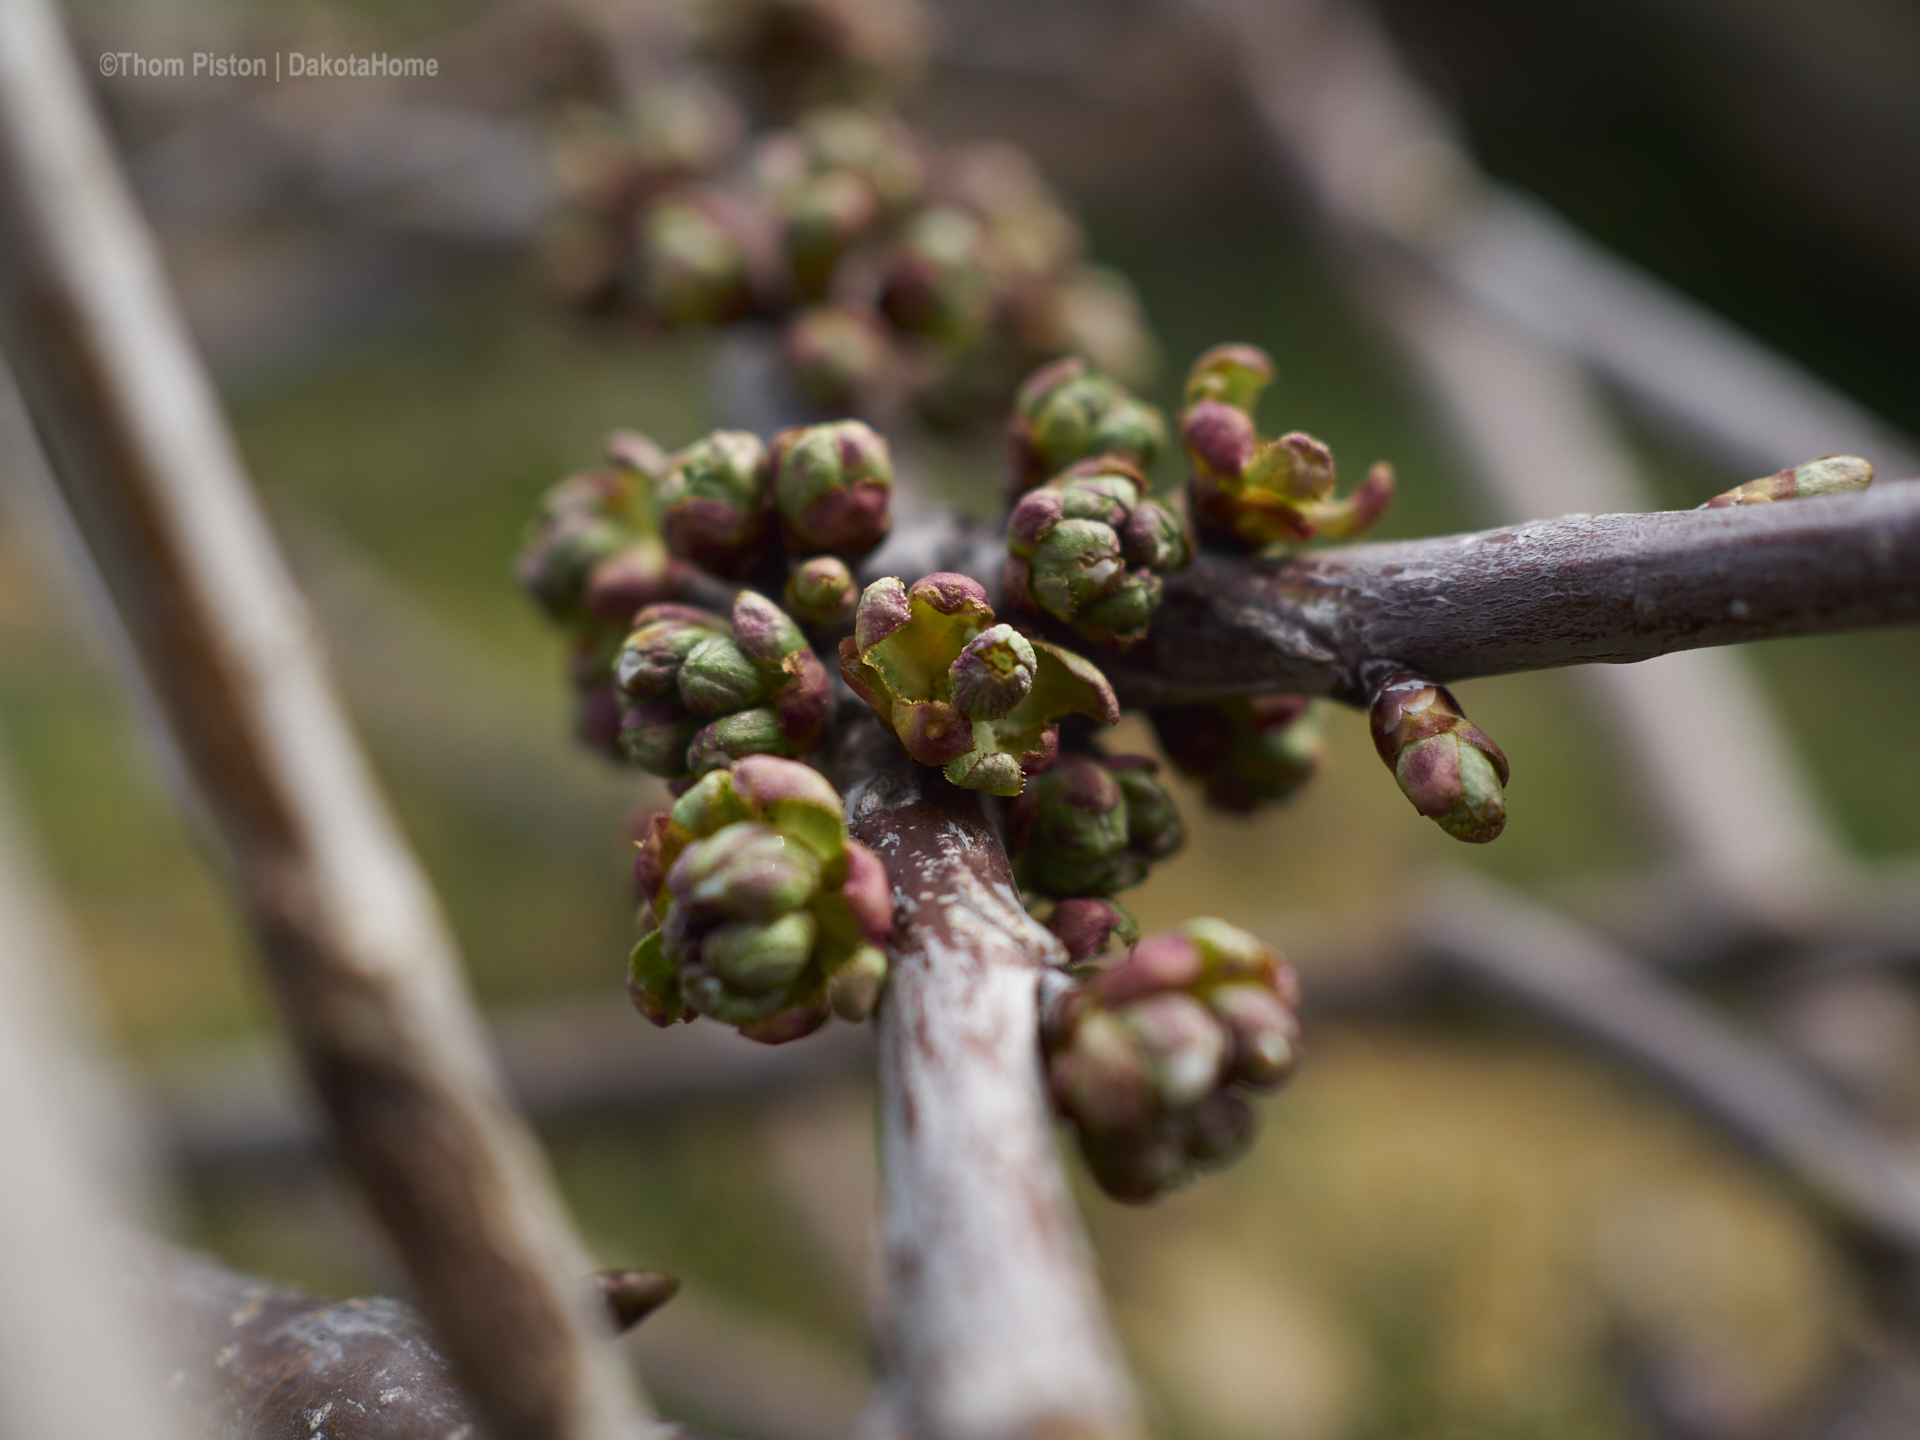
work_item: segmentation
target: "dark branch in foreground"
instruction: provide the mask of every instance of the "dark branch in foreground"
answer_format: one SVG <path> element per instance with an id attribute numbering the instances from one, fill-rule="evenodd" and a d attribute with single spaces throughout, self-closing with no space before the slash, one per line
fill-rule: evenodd
<path id="1" fill-rule="evenodd" d="M 1149 638 L 1125 656 L 1100 659 L 1124 702 L 1157 706 L 1256 691 L 1326 694 L 1354 702 L 1365 694 L 1360 671 L 1369 661 L 1395 661 L 1441 682 L 1591 663 L 1628 663 L 1682 650 L 1770 638 L 1920 622 L 1920 481 L 1884 483 L 1861 494 L 1721 510 L 1569 517 L 1451 537 L 1356 546 L 1277 558 L 1244 560 L 1206 554 L 1169 580 Z"/>
<path id="2" fill-rule="evenodd" d="M 208 1424 L 208 1433 L 229 1440 L 286 1440 L 320 1433 L 350 1435 L 362 1440 L 439 1440 L 482 1433 L 479 1421 L 420 1313 L 405 1302 L 380 1296 L 331 1301 L 230 1272 L 202 1260 L 161 1253 L 145 1278 L 158 1306 L 171 1314 L 170 1340 L 182 1397 Z M 669 1440 L 700 1440 L 691 1432 L 669 1428 L 659 1432 Z"/>

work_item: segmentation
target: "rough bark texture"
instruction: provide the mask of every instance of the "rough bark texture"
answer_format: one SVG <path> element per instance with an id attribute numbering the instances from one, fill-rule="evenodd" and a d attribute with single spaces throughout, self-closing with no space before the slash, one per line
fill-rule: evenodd
<path id="1" fill-rule="evenodd" d="M 1124 701 L 1141 704 L 1179 703 L 1229 694 L 1278 691 L 1360 698 L 1359 669 L 1370 660 L 1393 660 L 1441 682 L 1588 663 L 1627 663 L 1690 648 L 1920 621 L 1920 483 L 1901 480 L 1855 495 L 1722 510 L 1568 517 L 1450 537 L 1354 546 L 1275 559 L 1242 559 L 1205 554 L 1169 581 L 1150 637 L 1124 657 L 1100 661 Z"/>
<path id="2" fill-rule="evenodd" d="M 1093 1278 L 1088 1249 L 1062 1175 L 1039 1064 L 1036 1005 L 1042 972 L 1063 958 L 1057 942 L 1026 914 L 981 796 L 949 786 L 938 772 L 915 766 L 871 722 L 862 722 L 865 765 L 848 765 L 851 831 L 887 862 L 896 904 L 889 985 L 878 1016 L 890 1343 L 917 1440 L 1027 1440 L 1137 1436 L 1140 1432 L 1133 1396 Z"/>
<path id="3" fill-rule="evenodd" d="M 635 1422 L 615 1356 L 599 1336 L 576 1288 L 588 1267 L 527 1131 L 504 1099 L 434 897 L 386 811 L 333 693 L 312 625 L 273 544 L 207 380 L 173 307 L 152 245 L 113 162 L 45 0 L 11 0 L 0 8 L 0 333 L 55 474 L 188 770 L 213 816 L 284 1020 L 350 1165 L 497 1439 L 630 1435 Z"/>

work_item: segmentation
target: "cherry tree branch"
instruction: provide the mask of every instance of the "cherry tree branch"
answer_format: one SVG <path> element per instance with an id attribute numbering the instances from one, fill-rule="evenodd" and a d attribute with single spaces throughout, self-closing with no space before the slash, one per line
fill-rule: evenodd
<path id="1" fill-rule="evenodd" d="M 1705 646 L 1920 621 L 1920 482 L 1894 482 L 1857 494 L 1762 506 L 1604 516 L 1572 516 L 1451 537 L 1346 547 L 1267 560 L 1206 555 L 1167 581 L 1165 599 L 1148 638 L 1123 658 L 1102 658 L 1102 667 L 1127 702 L 1154 706 L 1262 691 L 1325 694 L 1352 701 L 1365 693 L 1360 671 L 1370 662 L 1396 661 L 1441 682 L 1590 663 L 1626 663 Z"/>
<path id="2" fill-rule="evenodd" d="M 386 810 L 338 703 L 311 622 L 270 536 L 203 369 L 183 330 L 151 244 L 91 111 L 53 9 L 44 0 L 0 4 L 0 334 L 59 485 L 195 784 L 207 800 L 284 1023 L 340 1145 L 478 1407 L 499 1440 L 630 1436 L 638 1426 L 614 1352 L 601 1339 L 576 1287 L 589 1268 L 527 1129 L 504 1096 L 434 896 Z"/>
<path id="3" fill-rule="evenodd" d="M 881 855 L 892 879 L 896 907 L 888 988 L 878 1017 L 889 1349 L 914 1434 L 922 1440 L 995 1440 L 1052 1434 L 1116 1440 L 1141 1434 L 1134 1396 L 1101 1303 L 1086 1243 L 1060 1168 L 1039 1062 L 1037 1014 L 1040 975 L 1063 957 L 1056 941 L 1024 912 L 1005 852 L 977 793 L 954 789 L 935 771 L 916 766 L 869 718 L 847 726 L 837 765 L 853 834 Z"/>

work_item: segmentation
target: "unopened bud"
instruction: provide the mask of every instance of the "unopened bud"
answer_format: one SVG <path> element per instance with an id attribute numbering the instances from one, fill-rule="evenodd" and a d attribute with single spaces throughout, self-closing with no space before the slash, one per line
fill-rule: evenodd
<path id="1" fill-rule="evenodd" d="M 738 711 L 760 700 L 768 688 L 766 675 L 728 634 L 702 640 L 688 653 L 676 680 L 682 702 L 697 716 L 712 716 Z"/>
<path id="2" fill-rule="evenodd" d="M 768 825 L 742 822 L 688 846 L 666 878 L 676 903 L 735 919 L 764 922 L 799 907 L 818 884 L 821 867 L 817 856 Z"/>
<path id="3" fill-rule="evenodd" d="M 750 994 L 765 994 L 792 985 L 810 961 L 819 926 L 812 914 L 798 909 L 766 923 L 738 922 L 722 925 L 707 934 L 702 946 L 702 956 L 729 987 Z"/>
<path id="4" fill-rule="evenodd" d="M 1190 369 L 1184 396 L 1184 405 L 1191 407 L 1206 401 L 1219 402 L 1251 415 L 1261 393 L 1274 379 L 1274 364 L 1264 350 L 1250 345 L 1229 343 L 1216 346 L 1201 355 Z"/>
<path id="5" fill-rule="evenodd" d="M 839 626 L 852 620 L 860 589 L 846 563 L 836 556 L 817 556 L 797 566 L 787 581 L 784 593 L 785 607 L 803 624 L 823 628 Z"/>
<path id="6" fill-rule="evenodd" d="M 687 191 L 659 200 L 648 211 L 639 228 L 636 258 L 641 299 L 649 311 L 670 324 L 718 324 L 740 317 L 751 307 L 746 250 L 727 218 L 723 204 L 708 191 Z"/>
<path id="7" fill-rule="evenodd" d="M 856 948 L 845 961 L 828 973 L 826 983 L 827 1000 L 835 1015 L 852 1023 L 859 1023 L 870 1017 L 877 1005 L 888 971 L 888 965 L 884 952 L 874 945 L 865 944 Z"/>
<path id="8" fill-rule="evenodd" d="M 625 1333 L 672 1298 L 680 1289 L 680 1281 L 671 1275 L 647 1270 L 604 1270 L 595 1273 L 592 1279 L 593 1289 L 616 1333 Z"/>
<path id="9" fill-rule="evenodd" d="M 1825 456 L 1797 467 L 1782 470 L 1774 475 L 1742 484 L 1705 502 L 1702 509 L 1758 504 L 1862 491 L 1870 486 L 1874 473 L 1873 465 L 1861 458 L 1852 456 Z"/>
<path id="10" fill-rule="evenodd" d="M 1090 369 L 1077 355 L 1045 365 L 1028 377 L 1016 395 L 1008 432 L 1016 493 L 1031 488 L 1082 460 L 1104 455 L 1116 456 L 1142 467 L 1149 465 L 1166 442 L 1165 420 L 1157 408 L 1139 399 L 1110 377 Z"/>
<path id="11" fill-rule="evenodd" d="M 995 624 L 968 641 L 949 668 L 952 703 L 971 719 L 990 720 L 1003 717 L 1031 693 L 1038 664 L 1032 645 L 1009 625 Z"/>
<path id="12" fill-rule="evenodd" d="M 1506 819 L 1504 789 L 1509 773 L 1505 755 L 1484 733 L 1467 721 L 1451 693 L 1413 672 L 1401 671 L 1388 676 L 1377 688 L 1370 709 L 1370 726 L 1376 748 L 1414 807 L 1455 838 L 1472 843 L 1485 843 L 1499 836 Z"/>
<path id="13" fill-rule="evenodd" d="M 886 441 L 861 421 L 847 420 L 783 431 L 772 440 L 768 462 L 773 474 L 782 535 L 790 555 L 826 553 L 851 561 L 871 551 L 886 537 L 891 523 L 892 464 Z"/>
<path id="14" fill-rule="evenodd" d="M 1059 902 L 1046 922 L 1046 928 L 1061 941 L 1073 963 L 1088 960 L 1104 952 L 1116 939 L 1124 946 L 1130 946 L 1139 940 L 1139 928 L 1136 920 L 1123 906 L 1109 897 L 1065 899 Z"/>
<path id="15" fill-rule="evenodd" d="M 758 438 L 744 431 L 717 431 L 677 453 L 657 492 L 664 536 L 675 554 L 718 575 L 737 578 L 750 572 L 766 555 L 770 533 L 772 494 L 766 452 Z"/>
<path id="16" fill-rule="evenodd" d="M 789 321 L 782 340 L 782 355 L 788 376 L 799 393 L 817 406 L 842 409 L 853 406 L 885 385 L 895 361 L 895 349 L 880 318 L 865 310 L 848 305 L 830 304 L 805 309 Z"/>
<path id="17" fill-rule="evenodd" d="M 1248 813 L 1264 805 L 1285 802 L 1316 774 L 1324 752 L 1318 712 L 1303 696 L 1258 696 L 1151 711 L 1149 715 L 1164 751 L 1176 770 L 1203 783 L 1209 803 L 1236 813 Z"/>

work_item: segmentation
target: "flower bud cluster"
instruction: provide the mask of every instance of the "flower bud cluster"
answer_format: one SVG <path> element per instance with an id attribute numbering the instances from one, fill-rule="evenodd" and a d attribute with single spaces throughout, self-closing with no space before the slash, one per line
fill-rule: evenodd
<path id="1" fill-rule="evenodd" d="M 1013 490 L 1017 495 L 1060 474 L 1078 462 L 1104 456 L 1125 461 L 1137 468 L 1148 467 L 1166 444 L 1165 420 L 1158 408 L 1138 398 L 1115 379 L 1095 369 L 1076 354 L 1040 367 L 1026 378 L 1015 395 L 1007 432 Z"/>
<path id="2" fill-rule="evenodd" d="M 1800 466 L 1782 470 L 1773 475 L 1745 483 L 1710 499 L 1698 508 L 1724 508 L 1862 491 L 1870 486 L 1874 473 L 1873 466 L 1863 458 L 1851 456 L 1825 456 Z"/>
<path id="3" fill-rule="evenodd" d="M 636 612 L 647 605 L 671 598 L 679 592 L 680 573 L 658 536 L 651 500 L 652 479 L 665 465 L 665 456 L 649 439 L 630 432 L 617 432 L 608 438 L 604 465 L 565 478 L 543 497 L 517 563 L 521 583 L 552 620 L 565 629 L 571 641 L 570 676 L 580 700 L 579 728 L 583 739 L 597 748 L 615 751 L 615 705 L 611 674 L 612 659 Z"/>
<path id="4" fill-rule="evenodd" d="M 1174 802 L 1156 778 L 1157 764 L 1147 757 L 1066 752 L 1047 770 L 1033 777 L 1008 808 L 1008 847 L 1021 889 L 1056 899 L 1107 897 L 1144 881 L 1153 863 L 1174 854 L 1185 841 L 1185 829 Z"/>
<path id="5" fill-rule="evenodd" d="M 1374 688 L 1368 720 L 1377 751 L 1414 807 L 1453 837 L 1471 843 L 1485 843 L 1499 836 L 1506 820 L 1504 789 L 1509 777 L 1508 761 L 1499 747 L 1466 718 L 1450 692 L 1410 670 L 1391 673 Z"/>
<path id="6" fill-rule="evenodd" d="M 876 581 L 860 596 L 853 635 L 840 642 L 841 675 L 920 764 L 942 766 L 954 784 L 1008 796 L 1020 793 L 1027 776 L 1046 770 L 1058 756 L 1058 720 L 1075 713 L 1109 724 L 1118 719 L 1118 703 L 1105 677 L 1086 660 L 997 622 L 984 588 L 966 576 L 938 572 L 907 586 L 897 577 Z"/>
<path id="7" fill-rule="evenodd" d="M 744 145 L 741 113 L 710 84 L 694 79 L 654 87 L 624 116 L 574 115 L 556 152 L 566 206 L 545 247 L 549 270 L 573 303 L 663 326 L 718 326 L 753 317 L 779 322 L 788 377 L 801 396 L 828 410 L 884 411 L 909 398 L 934 422 L 959 422 L 1002 400 L 1033 364 L 1064 353 L 1081 353 L 1118 374 L 1145 379 L 1158 359 L 1136 295 L 1120 275 L 1087 264 L 1084 232 L 1023 152 L 999 143 L 974 143 L 943 150 L 888 108 L 850 95 L 800 111 L 790 124 Z M 793 0 L 744 7 L 761 18 L 717 47 L 735 59 L 750 53 L 807 66 L 862 24 L 837 14 L 886 0 Z"/>
<path id="8" fill-rule="evenodd" d="M 1122 1201 L 1148 1201 L 1187 1181 L 1197 1171 L 1227 1164 L 1251 1145 L 1258 1117 L 1245 1094 L 1273 1090 L 1290 1079 L 1299 1061 L 1298 979 L 1288 963 L 1247 932 L 1213 919 L 1197 919 L 1138 945 L 1126 958 L 1052 997 L 1043 1014 L 1042 1043 L 1050 1092 L 1058 1111 L 1075 1125 L 1085 1161 L 1103 1188 Z"/>
<path id="9" fill-rule="evenodd" d="M 770 557 L 776 529 L 788 553 L 797 558 L 824 553 L 849 560 L 865 555 L 884 539 L 891 525 L 892 467 L 887 441 L 862 422 L 847 420 L 783 430 L 766 445 L 749 432 L 718 429 L 670 457 L 657 484 L 656 498 L 665 540 L 673 553 L 716 575 L 737 579 L 749 577 Z"/>
<path id="10" fill-rule="evenodd" d="M 871 1015 L 888 970 L 883 946 L 892 921 L 891 889 L 884 866 L 873 852 L 847 836 L 841 798 L 823 776 L 798 762 L 755 754 L 705 776 L 677 800 L 670 813 L 654 815 L 636 861 L 636 884 L 659 922 L 631 954 L 629 987 L 635 1006 L 661 1027 L 702 1015 L 736 1026 L 750 1038 L 774 1044 L 808 1035 L 833 1014 L 855 1023 Z"/>
<path id="11" fill-rule="evenodd" d="M 1202 783 L 1209 803 L 1240 814 L 1288 799 L 1315 775 L 1325 754 L 1316 707 L 1304 697 L 1276 695 L 1232 698 L 1210 703 L 1153 710 L 1149 714 L 1164 753 L 1177 771 Z"/>
<path id="12" fill-rule="evenodd" d="M 657 604 L 640 612 L 614 659 L 614 679 L 623 703 L 619 718 L 619 742 L 630 761 L 650 773 L 672 779 L 702 775 L 749 754 L 799 756 L 818 744 L 828 719 L 829 677 L 794 621 L 774 604 L 753 591 L 739 593 L 729 622 L 708 611 L 683 604 Z"/>
<path id="13" fill-rule="evenodd" d="M 1147 497 L 1147 481 L 1135 466 L 1115 455 L 1080 461 L 1042 487 L 1026 492 L 1009 518 L 1005 588 L 1011 602 L 1026 609 L 1044 611 L 1073 626 L 1084 639 L 1123 650 L 1143 639 L 1161 599 L 1161 575 L 1184 568 L 1191 560 L 1193 546 L 1181 513 Z"/>
<path id="14" fill-rule="evenodd" d="M 1220 345 L 1202 355 L 1189 373 L 1180 425 L 1182 442 L 1193 467 L 1190 495 L 1195 520 L 1207 542 L 1254 551 L 1279 542 L 1302 542 L 1319 537 L 1350 539 L 1363 534 L 1385 511 L 1393 494 L 1393 472 L 1384 462 L 1375 465 L 1363 483 L 1345 500 L 1334 500 L 1335 468 L 1330 448 L 1302 431 L 1263 441 L 1252 417 L 1258 397 L 1274 377 L 1271 358 L 1254 346 Z"/>

